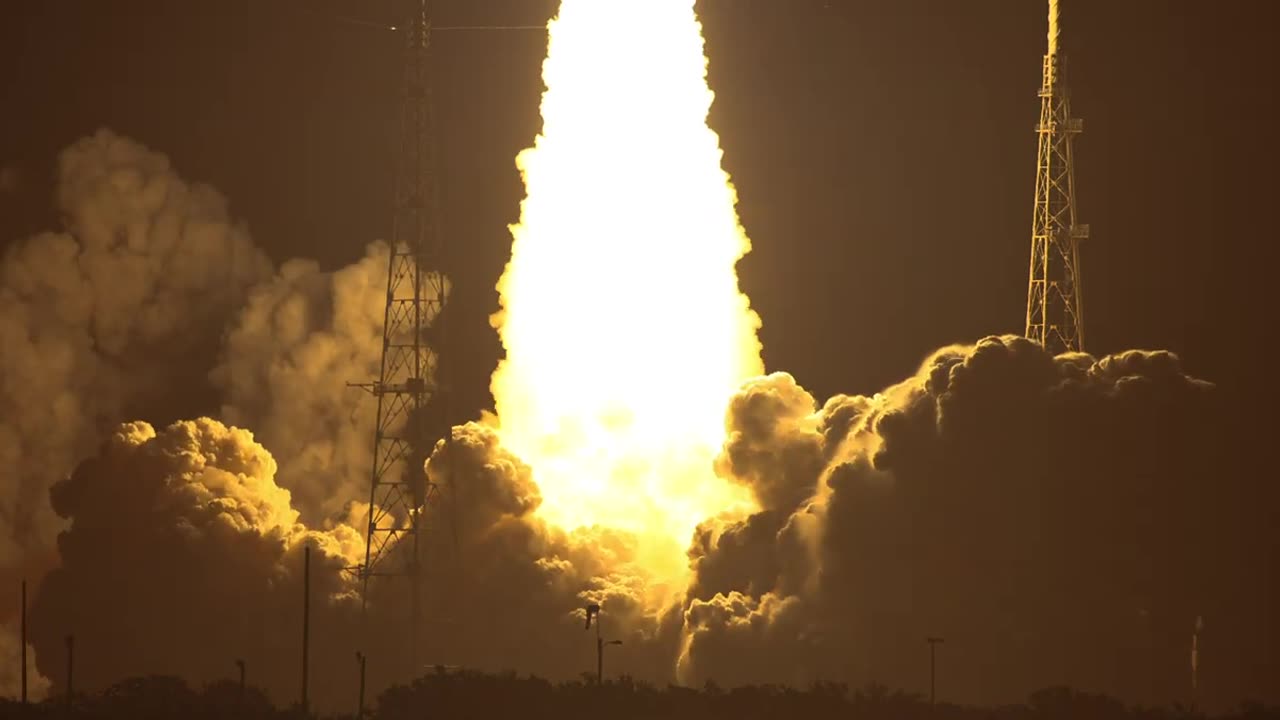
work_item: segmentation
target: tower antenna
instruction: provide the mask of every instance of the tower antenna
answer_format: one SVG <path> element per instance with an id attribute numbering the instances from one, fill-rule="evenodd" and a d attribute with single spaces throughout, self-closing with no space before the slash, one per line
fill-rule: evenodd
<path id="1" fill-rule="evenodd" d="M 1070 96 L 1065 77 L 1065 58 L 1060 52 L 1061 29 L 1059 0 L 1049 0 L 1048 53 L 1044 56 L 1040 119 L 1037 125 L 1038 151 L 1025 335 L 1053 353 L 1082 352 L 1084 347 L 1084 322 L 1078 249 L 1080 242 L 1088 237 L 1088 226 L 1077 224 L 1073 159 L 1073 138 L 1083 130 L 1083 122 L 1071 116 Z"/>
<path id="2" fill-rule="evenodd" d="M 381 369 L 377 381 L 359 385 L 378 399 L 369 499 L 370 503 L 364 563 L 356 568 L 363 585 L 363 605 L 367 609 L 370 584 L 376 578 L 400 578 L 409 585 L 410 615 L 407 634 L 409 666 L 416 674 L 422 616 L 422 550 L 423 514 L 436 489 L 426 476 L 424 465 L 438 439 L 450 440 L 442 402 L 444 391 L 439 364 L 439 320 L 446 294 L 438 226 L 429 56 L 432 27 L 426 0 L 414 0 L 412 17 L 398 29 L 406 35 L 401 103 L 393 225 L 388 269 Z"/>

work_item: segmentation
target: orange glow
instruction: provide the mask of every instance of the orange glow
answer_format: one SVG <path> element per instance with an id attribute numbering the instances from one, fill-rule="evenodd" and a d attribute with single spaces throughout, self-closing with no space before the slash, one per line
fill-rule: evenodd
<path id="1" fill-rule="evenodd" d="M 745 379 L 764 372 L 756 332 L 760 322 L 738 288 L 735 264 L 750 248 L 735 211 L 736 194 L 722 166 L 719 139 L 706 122 L 713 95 L 707 85 L 703 40 L 692 0 L 562 0 L 558 17 L 551 22 L 548 56 L 544 65 L 543 128 L 533 147 L 516 158 L 527 188 L 519 225 L 513 226 L 513 256 L 498 286 L 503 310 L 493 318 L 508 354 L 491 379 L 504 443 L 531 465 L 544 494 L 543 517 L 567 529 L 597 525 L 635 532 L 642 548 L 641 563 L 659 579 L 680 583 L 687 573 L 685 551 L 696 523 L 723 512 L 741 512 L 753 506 L 747 493 L 713 476 L 712 460 L 724 440 L 724 414 L 730 393 Z"/>

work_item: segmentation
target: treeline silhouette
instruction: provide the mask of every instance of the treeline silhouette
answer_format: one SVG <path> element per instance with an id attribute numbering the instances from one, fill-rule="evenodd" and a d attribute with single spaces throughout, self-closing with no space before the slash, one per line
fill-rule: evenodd
<path id="1" fill-rule="evenodd" d="M 802 689 L 770 685 L 723 689 L 711 683 L 700 689 L 673 686 L 657 687 L 623 678 L 598 685 L 586 673 L 580 681 L 555 683 L 536 677 L 463 671 L 429 674 L 412 683 L 389 688 L 363 711 L 365 720 L 419 720 L 425 718 L 519 718 L 523 720 L 655 720 L 749 720 L 783 718 L 862 720 L 1208 720 L 1280 720 L 1280 709 L 1249 702 L 1230 712 L 1208 715 L 1182 705 L 1163 707 L 1131 707 L 1113 698 L 1058 686 L 1034 692 L 1025 703 L 985 708 L 939 702 L 933 707 L 927 697 L 874 685 L 852 690 L 838 683 L 821 683 Z M 10 699 L 0 700 L 0 718 L 90 718 L 106 720 L 231 719 L 248 720 L 322 718 L 341 720 L 357 717 L 355 696 L 350 713 L 307 713 L 298 707 L 276 708 L 259 689 L 224 680 L 197 691 L 175 677 L 156 676 L 124 680 L 98 694 L 51 698 L 27 706 Z"/>

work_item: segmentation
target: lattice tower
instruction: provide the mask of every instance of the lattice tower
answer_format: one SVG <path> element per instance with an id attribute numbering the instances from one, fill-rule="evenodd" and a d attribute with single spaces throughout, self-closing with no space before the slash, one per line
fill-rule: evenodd
<path id="1" fill-rule="evenodd" d="M 365 561 L 358 569 L 366 605 L 371 582 L 378 578 L 400 578 L 408 587 L 410 612 L 408 635 L 410 668 L 416 670 L 421 627 L 423 578 L 422 565 L 424 511 L 438 491 L 425 474 L 424 464 L 438 440 L 448 441 L 448 423 L 442 420 L 444 388 L 439 367 L 440 321 L 448 286 L 441 268 L 442 249 L 438 227 L 429 60 L 432 30 L 427 0 L 414 0 L 412 19 L 402 28 L 406 37 L 391 251 L 388 269 L 381 368 L 378 380 L 360 386 L 376 397 L 377 411 L 369 500 L 370 504 Z"/>
<path id="2" fill-rule="evenodd" d="M 1082 121 L 1071 116 L 1070 94 L 1065 81 L 1065 59 L 1059 51 L 1061 32 L 1059 0 L 1049 0 L 1048 53 L 1044 56 L 1040 119 L 1037 127 L 1038 153 L 1025 335 L 1054 353 L 1084 351 L 1084 323 L 1079 256 L 1079 245 L 1088 235 L 1088 226 L 1077 223 L 1073 161 L 1073 138 L 1083 130 Z"/>

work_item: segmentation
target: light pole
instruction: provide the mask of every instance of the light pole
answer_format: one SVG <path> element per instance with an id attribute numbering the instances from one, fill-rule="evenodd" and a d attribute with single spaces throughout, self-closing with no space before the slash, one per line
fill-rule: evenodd
<path id="1" fill-rule="evenodd" d="M 601 610 L 600 604 L 592 603 L 585 608 L 586 614 L 586 625 L 585 629 L 589 629 L 593 618 L 597 618 L 596 623 L 597 673 L 597 685 L 603 685 L 603 659 L 604 647 L 607 645 L 622 645 L 622 640 L 604 640 L 601 635 L 600 626 L 600 622 L 598 616 Z"/>
<path id="2" fill-rule="evenodd" d="M 1199 694 L 1198 680 L 1199 660 L 1199 646 L 1198 639 L 1204 625 L 1202 616 L 1197 616 L 1192 636 L 1191 651 L 1190 657 L 1192 696 L 1191 703 L 1191 709 L 1194 713 L 1198 706 Z"/>
<path id="3" fill-rule="evenodd" d="M 24 706 L 28 703 L 27 647 L 27 584 L 25 578 L 21 585 L 21 628 L 20 635 L 21 701 Z"/>
<path id="4" fill-rule="evenodd" d="M 311 547 L 308 543 L 304 548 L 303 602 L 302 637 L 301 697 L 301 709 L 304 717 L 309 717 L 309 642 L 310 620 L 310 565 Z"/>
<path id="5" fill-rule="evenodd" d="M 356 657 L 359 667 L 359 683 L 358 706 L 356 717 L 357 720 L 362 720 L 364 716 L 363 713 L 364 709 L 366 666 L 367 657 L 361 652 L 357 650 Z"/>
<path id="6" fill-rule="evenodd" d="M 74 636 L 69 634 L 65 639 L 67 651 L 66 682 L 66 702 L 69 708 L 72 703 L 73 699 L 74 641 Z"/>
<path id="7" fill-rule="evenodd" d="M 932 709 L 936 702 L 936 657 L 935 650 L 937 644 L 944 642 L 944 639 L 939 637 L 928 637 L 926 640 L 930 647 L 930 704 Z"/>
<path id="8" fill-rule="evenodd" d="M 597 684 L 602 686 L 603 680 L 603 649 L 605 645 L 622 645 L 622 640 L 616 640 L 604 641 L 598 637 L 597 640 Z"/>
<path id="9" fill-rule="evenodd" d="M 246 665 L 244 659 L 237 659 L 235 663 L 238 669 L 239 680 L 238 691 L 238 702 L 242 705 L 244 701 L 246 674 Z"/>

